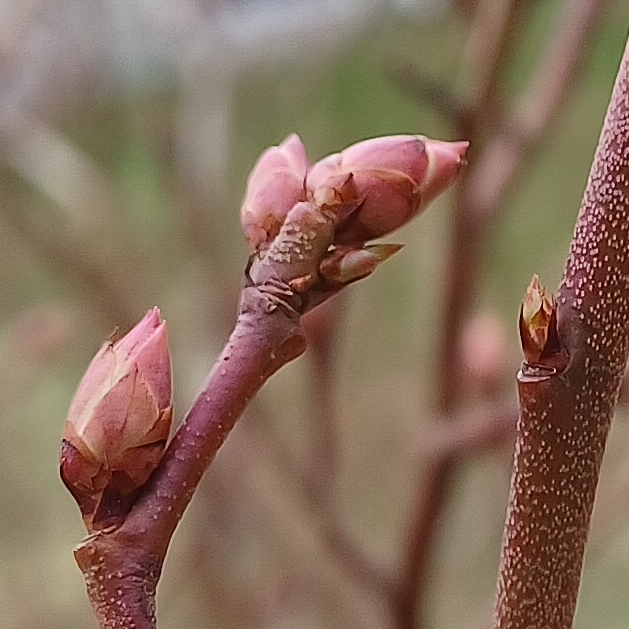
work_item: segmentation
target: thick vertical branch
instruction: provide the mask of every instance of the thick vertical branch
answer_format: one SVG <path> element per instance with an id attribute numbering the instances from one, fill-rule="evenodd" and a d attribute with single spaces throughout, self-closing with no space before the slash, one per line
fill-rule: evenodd
<path id="1" fill-rule="evenodd" d="M 523 629 L 529 627 L 570 629 L 574 615 L 586 542 L 603 452 L 629 350 L 629 118 L 629 47 L 628 43 L 614 89 L 584 197 L 558 299 L 557 312 L 559 339 L 569 354 L 568 367 L 560 373 L 534 374 L 525 366 L 519 376 L 520 409 L 512 484 L 504 538 L 494 628 L 499 629 Z"/>
<path id="2" fill-rule="evenodd" d="M 472 306 L 473 296 L 476 292 L 482 266 L 482 247 L 513 183 L 566 100 L 585 54 L 588 39 L 593 35 L 606 0 L 580 0 L 576 2 L 564 2 L 557 27 L 546 47 L 536 71 L 519 104 L 505 115 L 507 122 L 488 137 L 480 127 L 484 119 L 464 121 L 469 132 L 482 143 L 474 146 L 470 169 L 456 190 L 454 223 L 447 264 L 442 329 L 437 364 L 437 410 L 450 415 L 461 396 L 461 383 L 459 345 L 463 323 Z M 401 585 L 394 606 L 397 628 L 404 629 L 415 628 L 424 615 L 423 602 L 417 594 L 427 582 L 431 550 L 457 460 L 457 453 L 447 452 L 431 461 L 419 477 L 419 492 L 412 512 L 402 564 Z M 482 76 L 488 88 L 469 95 L 477 112 L 489 107 L 482 97 L 496 98 L 496 84 L 499 68 L 483 69 L 469 59 L 466 64 Z M 523 3 L 505 3 L 512 13 L 499 22 L 506 31 L 523 19 L 526 8 Z M 508 38 L 495 36 L 491 39 L 503 57 L 496 58 L 489 49 L 482 54 L 486 62 L 501 63 L 507 51 Z M 473 40 L 468 47 L 472 51 L 476 49 Z M 539 88 L 542 84 L 548 85 L 545 93 Z"/>

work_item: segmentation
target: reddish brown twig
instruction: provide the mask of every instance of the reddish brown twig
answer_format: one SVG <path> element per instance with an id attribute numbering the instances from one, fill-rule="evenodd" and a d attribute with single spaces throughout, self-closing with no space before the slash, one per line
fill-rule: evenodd
<path id="1" fill-rule="evenodd" d="M 325 510 L 331 505 L 333 484 L 338 468 L 339 429 L 335 393 L 336 348 L 339 329 L 343 316 L 344 299 L 340 296 L 310 313 L 304 319 L 304 327 L 311 353 L 311 383 L 312 435 L 309 450 L 310 456 L 305 481 L 311 488 L 310 494 L 317 497 L 318 507 Z"/>
<path id="2" fill-rule="evenodd" d="M 118 530 L 93 534 L 76 549 L 75 555 L 86 580 L 89 596 L 102 628 L 151 629 L 155 627 L 155 590 L 170 539 L 203 474 L 251 398 L 275 371 L 305 351 L 305 342 L 297 311 L 278 305 L 277 301 L 251 286 L 243 290 L 239 317 L 229 342 L 213 369 L 208 381 L 174 438 L 143 494 Z"/>
<path id="3" fill-rule="evenodd" d="M 126 399 L 103 418 L 100 388 L 104 375 L 98 362 L 98 380 L 89 369 L 84 382 L 97 382 L 97 411 L 85 418 L 71 407 L 68 423 L 70 437 L 85 446 L 84 434 L 94 427 L 96 445 L 80 459 L 62 450 L 61 462 L 63 479 L 78 502 L 91 535 L 74 554 L 86 580 L 89 596 L 102 628 L 151 629 L 155 627 L 155 592 L 165 554 L 175 529 L 202 476 L 250 400 L 270 375 L 303 352 L 306 344 L 300 317 L 350 284 L 371 274 L 379 265 L 400 250 L 401 245 L 364 245 L 365 241 L 382 236 L 405 223 L 432 197 L 451 184 L 459 171 L 467 148 L 467 142 L 446 143 L 413 136 L 393 136 L 368 140 L 347 149 L 349 158 L 354 160 L 350 174 L 341 172 L 340 160 L 333 166 L 339 173 L 328 173 L 328 162 L 309 165 L 299 137 L 293 134 L 281 145 L 264 152 L 251 175 L 241 216 L 246 238 L 254 251 L 247 266 L 247 287 L 242 291 L 239 318 L 229 341 L 204 388 L 147 483 L 132 484 L 137 475 L 130 464 L 108 469 L 112 428 L 116 422 L 126 424 L 131 414 L 118 406 L 132 406 Z M 97 466 L 116 479 L 122 476 L 120 493 L 130 487 L 142 493 L 106 528 L 89 517 L 101 482 L 91 471 Z M 151 331 L 146 327 L 159 322 L 161 349 L 166 351 L 164 326 L 154 310 L 115 347 L 129 355 L 125 342 L 145 353 L 153 347 L 139 341 Z M 161 415 L 170 412 L 170 370 L 166 367 L 167 390 L 153 396 Z M 152 362 L 148 373 L 154 373 L 164 360 L 163 354 Z M 113 386 L 133 384 L 124 373 Z M 377 163 L 391 164 L 393 150 L 395 170 L 385 170 Z M 307 173 L 311 200 L 303 200 Z M 133 363 L 134 377 L 140 378 L 140 363 Z M 289 179 L 278 177 L 278 160 Z M 401 182 L 398 188 L 390 185 L 392 173 Z M 79 396 L 78 409 L 90 406 Z M 141 418 L 154 423 L 154 412 Z M 382 222 L 382 207 L 387 207 L 386 221 Z"/>
<path id="4" fill-rule="evenodd" d="M 558 334 L 563 348 L 570 354 L 568 368 L 553 374 L 535 373 L 524 367 L 518 378 L 520 407 L 513 478 L 505 531 L 494 625 L 496 629 L 535 627 L 571 628 L 576 605 L 584 552 L 604 448 L 629 351 L 629 259 L 626 254 L 629 241 L 629 51 L 628 42 L 618 76 L 587 185 L 559 295 L 557 309 Z"/>

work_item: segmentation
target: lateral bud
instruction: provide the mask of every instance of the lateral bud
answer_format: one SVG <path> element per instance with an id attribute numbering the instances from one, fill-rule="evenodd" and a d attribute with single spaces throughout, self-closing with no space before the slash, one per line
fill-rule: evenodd
<path id="1" fill-rule="evenodd" d="M 89 530 L 102 529 L 119 523 L 124 519 L 138 494 L 161 459 L 169 434 L 172 415 L 170 358 L 165 323 L 161 320 L 158 308 L 154 308 L 125 336 L 117 342 L 106 342 L 90 364 L 70 406 L 62 441 L 60 468 L 62 480 L 77 502 Z"/>
<path id="2" fill-rule="evenodd" d="M 557 329 L 556 303 L 553 296 L 548 294 L 540 282 L 538 275 L 535 273 L 529 285 L 521 308 L 519 325 L 521 341 L 526 365 L 533 367 L 540 367 L 551 368 L 553 372 L 561 371 L 566 367 L 568 356 L 566 350 L 562 348 Z"/>
<path id="3" fill-rule="evenodd" d="M 379 238 L 397 229 L 426 208 L 429 203 L 453 184 L 464 162 L 469 142 L 448 142 L 429 139 L 423 136 L 399 135 L 374 138 L 359 142 L 336 154 L 328 156 L 310 167 L 306 179 L 306 190 L 312 202 L 326 209 L 335 216 L 336 228 L 335 244 L 352 245 Z"/>

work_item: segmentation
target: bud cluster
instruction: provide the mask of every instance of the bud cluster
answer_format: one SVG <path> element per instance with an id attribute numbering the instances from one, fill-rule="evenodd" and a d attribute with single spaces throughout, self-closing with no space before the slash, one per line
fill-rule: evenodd
<path id="1" fill-rule="evenodd" d="M 364 242 L 383 236 L 400 227 L 420 212 L 436 197 L 453 183 L 465 158 L 468 142 L 444 142 L 413 135 L 386 136 L 362 141 L 312 164 L 308 162 L 305 149 L 298 136 L 293 134 L 278 146 L 268 149 L 260 158 L 251 173 L 241 211 L 241 221 L 248 243 L 254 251 L 265 251 L 278 234 L 287 215 L 296 203 L 306 202 L 325 211 L 334 221 L 336 245 L 362 246 Z"/>

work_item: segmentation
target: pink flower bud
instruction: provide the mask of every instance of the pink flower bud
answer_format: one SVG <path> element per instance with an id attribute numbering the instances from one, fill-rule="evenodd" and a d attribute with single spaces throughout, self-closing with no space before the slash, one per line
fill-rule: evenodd
<path id="1" fill-rule="evenodd" d="M 103 528 L 121 520 L 131 507 L 139 489 L 144 485 L 160 460 L 169 435 L 172 415 L 170 359 L 165 322 L 161 320 L 159 310 L 154 308 L 124 337 L 117 342 L 106 342 L 88 368 L 71 404 L 63 437 L 61 457 L 61 473 L 62 479 L 79 504 L 88 528 Z"/>
<path id="2" fill-rule="evenodd" d="M 551 294 L 550 298 L 541 283 L 538 275 L 535 273 L 527 289 L 526 295 L 522 305 L 520 316 L 520 331 L 522 346 L 526 361 L 531 364 L 539 362 L 547 342 L 551 322 L 555 309 L 554 299 Z"/>
<path id="3" fill-rule="evenodd" d="M 297 202 L 306 200 L 304 182 L 309 164 L 304 146 L 296 134 L 292 134 L 282 144 L 267 149 L 260 158 L 249 175 L 245 197 L 241 209 L 241 223 L 250 247 L 255 250 L 263 249 L 278 234 L 288 212 Z"/>
<path id="4" fill-rule="evenodd" d="M 339 154 L 329 156 L 310 167 L 306 180 L 307 193 L 312 202 L 337 214 L 335 243 L 340 244 L 354 244 L 380 237 L 400 227 L 425 208 L 427 204 L 452 184 L 462 165 L 468 142 L 445 142 L 427 139 L 421 136 L 400 135 L 370 139 L 351 146 Z"/>

